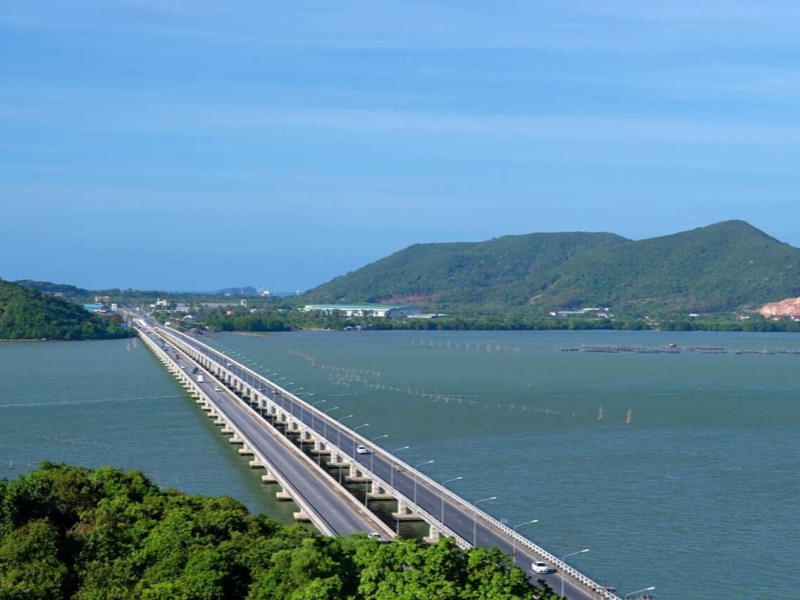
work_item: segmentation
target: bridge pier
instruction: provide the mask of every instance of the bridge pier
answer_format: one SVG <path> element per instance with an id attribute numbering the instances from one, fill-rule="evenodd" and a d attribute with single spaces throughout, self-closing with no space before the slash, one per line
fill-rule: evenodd
<path id="1" fill-rule="evenodd" d="M 327 464 L 332 467 L 341 468 L 347 467 L 350 463 L 344 457 L 341 452 L 336 451 L 331 453 L 331 460 Z"/>
<path id="2" fill-rule="evenodd" d="M 320 438 L 315 438 L 312 440 L 314 441 L 312 450 L 310 451 L 314 454 L 319 455 L 330 455 L 332 451 Z"/>
<path id="3" fill-rule="evenodd" d="M 435 525 L 429 524 L 429 535 L 423 538 L 424 542 L 434 545 L 439 542 L 442 537 L 446 537 L 448 536 L 443 536 L 443 532 L 441 528 Z"/>
<path id="4" fill-rule="evenodd" d="M 394 495 L 390 493 L 376 481 L 372 481 L 368 495 L 368 499 L 379 500 L 389 500 L 394 499 Z"/>
<path id="5" fill-rule="evenodd" d="M 401 500 L 398 501 L 397 511 L 392 513 L 392 515 L 396 520 L 401 521 L 420 521 L 424 520 L 421 516 L 416 513 Z"/>
<path id="6" fill-rule="evenodd" d="M 345 476 L 345 481 L 350 482 L 367 482 L 371 481 L 371 477 L 365 476 L 359 467 L 356 463 L 349 463 L 349 472 L 347 476 Z"/>

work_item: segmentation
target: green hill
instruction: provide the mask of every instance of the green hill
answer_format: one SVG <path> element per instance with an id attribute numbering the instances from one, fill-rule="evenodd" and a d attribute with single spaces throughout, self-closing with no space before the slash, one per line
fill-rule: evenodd
<path id="1" fill-rule="evenodd" d="M 88 312 L 78 305 L 53 296 L 45 295 L 34 289 L 21 285 L 0 280 L 0 339 L 47 339 L 70 340 L 103 339 L 129 336 L 129 332 L 119 326 L 119 318 L 113 319 L 102 318 Z"/>
<path id="2" fill-rule="evenodd" d="M 453 308 L 523 306 L 535 295 L 548 287 L 557 276 L 559 269 L 582 254 L 626 243 L 626 238 L 606 233 L 536 233 L 527 235 L 509 236 L 478 243 L 440 243 L 415 245 L 316 288 L 303 296 L 306 302 L 368 303 L 414 303 L 445 311 Z"/>
<path id="3" fill-rule="evenodd" d="M 606 233 L 563 233 L 508 236 L 484 242 L 416 245 L 313 289 L 302 298 L 309 302 L 361 302 L 414 303 L 426 310 L 472 314 L 544 313 L 551 310 L 606 306 L 617 315 L 726 313 L 800 295 L 800 251 L 741 221 L 728 221 L 672 235 L 637 241 Z"/>

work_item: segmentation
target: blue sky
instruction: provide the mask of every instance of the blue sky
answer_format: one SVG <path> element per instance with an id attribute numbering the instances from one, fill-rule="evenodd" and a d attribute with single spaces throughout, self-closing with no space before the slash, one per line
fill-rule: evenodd
<path id="1" fill-rule="evenodd" d="M 508 234 L 567 231 L 609 231 L 634 239 L 666 235 L 730 219 L 743 219 L 781 241 L 800 247 L 800 111 L 800 3 L 785 1 L 692 0 L 514 1 L 493 3 L 469 1 L 212 2 L 205 0 L 25 0 L 0 7 L 0 278 L 58 281 L 90 288 L 205 290 L 248 285 L 282 291 L 306 290 L 416 243 L 484 240 Z"/>

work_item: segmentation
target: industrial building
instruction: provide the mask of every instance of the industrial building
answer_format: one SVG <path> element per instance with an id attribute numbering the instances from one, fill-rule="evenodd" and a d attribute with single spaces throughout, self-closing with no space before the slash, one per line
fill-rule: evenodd
<path id="1" fill-rule="evenodd" d="M 409 306 L 372 304 L 362 305 L 317 304 L 311 304 L 306 306 L 302 309 L 309 312 L 314 311 L 320 311 L 329 314 L 340 314 L 346 317 L 364 317 L 393 318 L 402 318 L 421 313 L 417 307 Z"/>

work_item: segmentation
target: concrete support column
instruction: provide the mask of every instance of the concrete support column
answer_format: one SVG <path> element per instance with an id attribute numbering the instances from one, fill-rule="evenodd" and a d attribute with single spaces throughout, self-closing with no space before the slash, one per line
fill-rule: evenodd
<path id="1" fill-rule="evenodd" d="M 414 513 L 412 509 L 405 504 L 402 500 L 398 500 L 398 504 L 397 511 L 391 514 L 394 518 L 400 521 L 418 521 L 423 520 L 418 514 Z"/>
<path id="2" fill-rule="evenodd" d="M 342 468 L 347 467 L 350 463 L 342 453 L 337 451 L 333 451 L 331 455 L 331 459 L 328 464 L 331 466 Z"/>
<path id="3" fill-rule="evenodd" d="M 423 538 L 424 541 L 430 544 L 434 544 L 438 543 L 442 535 L 442 532 L 439 527 L 437 527 L 434 525 L 429 525 L 429 535 Z"/>
<path id="4" fill-rule="evenodd" d="M 376 481 L 372 481 L 371 484 L 369 494 L 368 494 L 370 499 L 381 500 L 389 500 L 395 497 L 390 493 Z"/>
<path id="5" fill-rule="evenodd" d="M 322 441 L 318 438 L 314 438 L 314 442 L 312 452 L 313 454 L 322 455 L 330 455 L 332 452 L 330 448 Z"/>
<path id="6" fill-rule="evenodd" d="M 363 474 L 358 463 L 351 462 L 349 465 L 349 470 L 348 474 L 345 478 L 346 481 L 351 482 L 368 482 L 372 480 Z"/>

